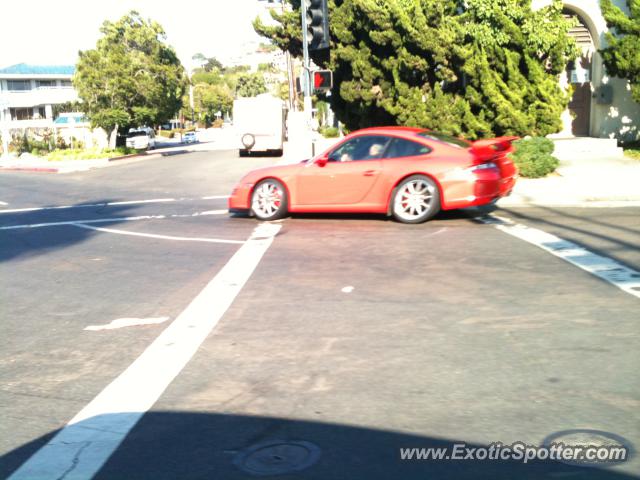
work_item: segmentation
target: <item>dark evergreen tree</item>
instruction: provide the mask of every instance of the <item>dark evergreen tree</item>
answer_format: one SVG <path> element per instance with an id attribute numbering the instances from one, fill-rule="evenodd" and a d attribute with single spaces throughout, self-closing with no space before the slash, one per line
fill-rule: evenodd
<path id="1" fill-rule="evenodd" d="M 576 55 L 575 43 L 566 35 L 571 24 L 563 18 L 561 0 L 554 0 L 550 6 L 533 12 L 530 0 L 329 0 L 331 39 L 330 56 L 313 58 L 317 63 L 334 71 L 334 90 L 330 100 L 338 118 L 351 129 L 384 124 L 414 125 L 470 138 L 491 135 L 545 135 L 561 129 L 560 115 L 567 105 L 569 95 L 559 87 L 558 75 L 564 71 L 567 61 Z M 298 1 L 292 3 L 292 11 L 273 14 L 279 25 L 267 27 L 258 20 L 253 24 L 257 32 L 269 38 L 281 48 L 299 54 L 300 13 Z"/>
<path id="2" fill-rule="evenodd" d="M 608 27 L 614 31 L 606 34 L 608 47 L 601 51 L 604 63 L 608 72 L 612 75 L 629 80 L 633 98 L 636 102 L 640 103 L 640 0 L 626 0 L 630 15 L 626 14 L 609 0 L 601 0 L 602 11 Z"/>

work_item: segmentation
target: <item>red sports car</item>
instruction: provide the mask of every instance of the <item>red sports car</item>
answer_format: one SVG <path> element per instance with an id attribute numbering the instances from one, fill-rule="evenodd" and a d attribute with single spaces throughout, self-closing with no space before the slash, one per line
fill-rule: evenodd
<path id="1" fill-rule="evenodd" d="M 398 127 L 381 127 L 360 130 L 350 134 L 332 148 L 313 158 L 297 164 L 268 167 L 250 171 L 233 190 L 228 202 L 230 212 L 248 212 L 263 220 L 274 220 L 295 212 L 363 212 L 388 214 L 405 223 L 419 223 L 430 219 L 440 211 L 487 204 L 511 192 L 517 177 L 517 169 L 508 155 L 514 149 L 511 143 L 518 137 L 504 137 L 472 142 L 420 128 Z"/>

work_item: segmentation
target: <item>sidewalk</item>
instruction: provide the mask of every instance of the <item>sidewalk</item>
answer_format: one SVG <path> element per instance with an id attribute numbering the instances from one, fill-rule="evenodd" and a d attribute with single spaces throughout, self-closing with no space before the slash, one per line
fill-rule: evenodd
<path id="1" fill-rule="evenodd" d="M 155 149 L 135 154 L 111 158 L 107 157 L 101 159 L 79 160 L 48 161 L 44 158 L 28 155 L 24 155 L 19 158 L 12 156 L 0 156 L 0 170 L 58 173 L 68 173 L 86 171 L 91 169 L 100 168 L 140 161 L 149 160 L 180 153 L 195 151 L 209 151 L 233 148 L 232 135 L 219 129 L 210 129 L 198 132 L 198 142 L 189 144 L 182 143 L 179 138 L 171 139 L 157 137 L 157 143 Z"/>
<path id="2" fill-rule="evenodd" d="M 532 179 L 520 178 L 510 196 L 502 199 L 498 202 L 498 206 L 534 206 L 538 205 L 553 206 L 640 206 L 640 161 L 621 156 L 604 158 L 585 158 L 563 159 L 556 173 L 540 179 Z"/>

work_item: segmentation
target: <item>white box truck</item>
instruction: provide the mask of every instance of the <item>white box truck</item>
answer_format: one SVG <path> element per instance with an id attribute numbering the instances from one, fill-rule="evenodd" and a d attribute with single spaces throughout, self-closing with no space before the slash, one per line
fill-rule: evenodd
<path id="1" fill-rule="evenodd" d="M 276 156 L 282 156 L 283 150 L 283 144 L 286 137 L 286 112 L 283 101 L 269 94 L 264 94 L 256 97 L 236 99 L 233 104 L 233 127 L 238 137 L 239 153 L 241 157 L 246 156 L 252 152 L 261 152 L 270 153 Z"/>

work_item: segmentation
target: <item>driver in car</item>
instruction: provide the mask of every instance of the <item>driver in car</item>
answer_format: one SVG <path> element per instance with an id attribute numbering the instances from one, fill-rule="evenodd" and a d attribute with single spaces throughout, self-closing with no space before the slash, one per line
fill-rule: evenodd
<path id="1" fill-rule="evenodd" d="M 374 159 L 378 158 L 381 154 L 383 149 L 383 145 L 376 143 L 375 143 L 370 146 L 368 154 L 365 158 L 366 159 Z"/>

